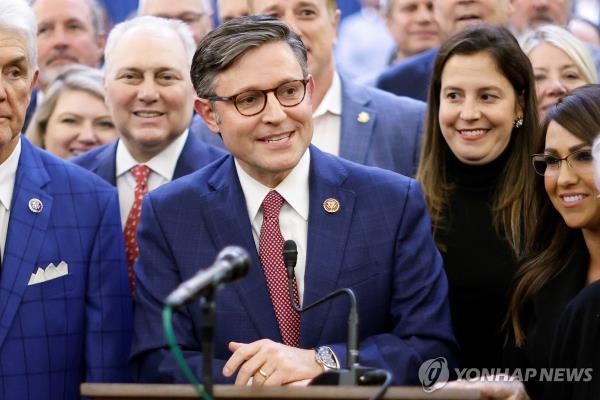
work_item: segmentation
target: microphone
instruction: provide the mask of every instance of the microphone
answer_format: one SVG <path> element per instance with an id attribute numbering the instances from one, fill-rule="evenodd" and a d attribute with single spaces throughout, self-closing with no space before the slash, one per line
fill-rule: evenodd
<path id="1" fill-rule="evenodd" d="M 211 266 L 196 273 L 193 277 L 182 283 L 165 299 L 165 304 L 172 307 L 178 307 L 210 292 L 216 290 L 226 283 L 234 281 L 246 275 L 249 269 L 250 263 L 250 258 L 247 252 L 243 248 L 235 246 L 227 246 L 217 256 L 215 261 Z"/>
<path id="2" fill-rule="evenodd" d="M 339 289 L 329 294 L 312 304 L 302 308 L 295 302 L 293 294 L 293 287 L 294 271 L 297 261 L 297 248 L 296 243 L 292 240 L 288 240 L 284 242 L 283 253 L 284 262 L 287 270 L 289 295 L 292 308 L 299 313 L 309 310 L 331 299 L 340 295 L 347 295 L 350 299 L 350 308 L 348 320 L 347 353 L 347 369 L 342 369 L 338 371 L 327 371 L 314 379 L 310 384 L 317 385 L 359 385 L 380 384 L 385 377 L 381 373 L 373 374 L 373 371 L 381 371 L 365 367 L 359 365 L 358 360 L 359 353 L 358 346 L 358 314 L 356 297 L 353 291 L 348 288 Z"/>

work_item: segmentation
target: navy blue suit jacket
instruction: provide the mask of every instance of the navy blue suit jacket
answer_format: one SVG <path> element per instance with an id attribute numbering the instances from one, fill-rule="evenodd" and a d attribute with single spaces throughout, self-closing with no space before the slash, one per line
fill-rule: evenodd
<path id="1" fill-rule="evenodd" d="M 206 144 L 193 135 L 189 134 L 178 160 L 173 175 L 173 179 L 178 178 L 191 173 L 203 167 L 207 164 L 224 155 L 224 151 L 218 148 Z M 116 186 L 116 153 L 118 141 L 111 143 L 92 150 L 70 160 L 71 161 L 95 173 L 114 186 Z"/>
<path id="2" fill-rule="evenodd" d="M 95 175 L 35 147 L 21 136 L 22 145 L 14 188 L 0 280 L 0 399 L 56 400 L 79 399 L 79 383 L 84 382 L 117 382 L 130 380 L 127 364 L 132 328 L 132 304 L 125 261 L 116 190 Z M 57 265 L 62 261 L 67 262 L 68 274 L 38 284 L 29 284 L 32 274 L 52 264 Z M 29 205 L 31 199 L 39 199 L 43 206 L 40 212 L 33 212 Z"/>
<path id="3" fill-rule="evenodd" d="M 392 66 L 381 74 L 377 80 L 376 86 L 381 89 L 395 94 L 401 96 L 405 96 L 423 101 L 427 101 L 429 86 L 434 65 L 439 49 L 440 48 L 433 48 L 411 57 Z"/>
<path id="4" fill-rule="evenodd" d="M 430 222 L 421 191 L 415 180 L 381 169 L 362 166 L 322 152 L 312 145 L 309 181 L 310 193 L 304 303 L 309 304 L 338 288 L 351 287 L 357 295 L 360 319 L 360 360 L 363 364 L 387 369 L 392 372 L 395 384 L 418 384 L 417 373 L 422 361 L 439 356 L 447 357 L 452 366 L 456 348 L 452 332 L 447 295 L 447 284 L 441 258 L 432 239 Z M 250 342 L 265 338 L 278 342 L 282 341 L 252 233 L 244 195 L 238 179 L 233 158 L 228 156 L 196 172 L 150 193 L 144 200 L 138 238 L 141 253 L 136 266 L 136 307 L 134 340 L 132 358 L 138 380 L 150 382 L 185 382 L 166 344 L 161 321 L 162 300 L 184 280 L 190 278 L 201 268 L 211 265 L 219 251 L 227 245 L 238 245 L 248 250 L 252 260 L 249 274 L 238 283 L 228 285 L 216 294 L 217 316 L 215 338 L 214 378 L 216 382 L 233 382 L 220 373 L 231 353 L 226 345 L 231 341 Z M 300 348 L 331 345 L 342 365 L 346 364 L 347 298 L 339 298 L 301 315 Z M 197 376 L 201 376 L 201 315 L 197 302 L 178 311 L 174 317 L 175 334 Z M 336 198 L 341 206 L 338 212 L 329 214 L 323 209 L 323 201 L 329 198 Z"/>
<path id="5" fill-rule="evenodd" d="M 342 103 L 340 149 L 340 157 L 360 164 L 387 169 L 408 176 L 413 176 L 416 172 L 419 156 L 421 139 L 426 108 L 425 104 L 412 99 L 394 96 L 377 89 L 357 84 L 342 78 Z M 208 128 L 197 114 L 192 121 L 190 132 L 210 144 L 223 147 L 223 140 Z M 358 116 L 368 114 L 368 121 L 360 122 Z"/>

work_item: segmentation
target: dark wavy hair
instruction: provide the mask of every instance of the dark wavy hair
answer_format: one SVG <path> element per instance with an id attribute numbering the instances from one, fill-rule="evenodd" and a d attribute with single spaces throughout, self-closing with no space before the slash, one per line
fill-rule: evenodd
<path id="1" fill-rule="evenodd" d="M 554 207 L 545 190 L 543 177 L 538 176 L 528 189 L 532 198 L 532 208 L 528 210 L 525 234 L 527 250 L 524 261 L 516 275 L 510 302 L 508 319 L 512 324 L 516 345 L 521 346 L 525 340 L 523 328 L 524 312 L 534 295 L 565 268 L 580 250 L 584 253 L 588 252 L 581 230 L 569 228 L 560 214 Z M 542 128 L 543 133 L 537 142 L 536 153 L 544 153 L 546 135 L 549 124 L 553 121 L 559 124 L 575 136 L 591 146 L 600 129 L 600 85 L 594 84 L 577 88 L 551 108 L 548 112 Z M 530 165 L 530 171 L 534 168 Z"/>

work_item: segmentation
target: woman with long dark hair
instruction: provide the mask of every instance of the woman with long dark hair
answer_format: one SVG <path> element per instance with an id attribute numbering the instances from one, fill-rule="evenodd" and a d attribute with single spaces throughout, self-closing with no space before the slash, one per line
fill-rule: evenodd
<path id="1" fill-rule="evenodd" d="M 537 107 L 534 80 L 530 62 L 511 33 L 505 27 L 477 26 L 456 34 L 442 45 L 435 63 L 429 94 L 427 123 L 417 177 L 422 185 L 432 219 L 435 238 L 443 257 L 449 281 L 449 297 L 455 333 L 461 347 L 463 366 L 471 368 L 493 368 L 502 366 L 502 350 L 505 338 L 502 327 L 507 308 L 509 288 L 517 267 L 517 258 L 524 245 L 522 235 L 525 211 L 530 203 L 526 188 L 534 173 L 526 168 L 538 133 Z"/>
<path id="2" fill-rule="evenodd" d="M 550 361 L 550 350 L 554 341 L 560 336 L 557 330 L 559 319 L 568 303 L 587 285 L 600 279 L 600 202 L 595 184 L 591 150 L 594 139 L 600 131 L 600 85 L 589 85 L 574 90 L 548 111 L 543 127 L 543 134 L 538 143 L 537 154 L 532 157 L 533 167 L 540 176 L 529 189 L 533 207 L 527 210 L 525 228 L 525 260 L 517 275 L 510 303 L 509 316 L 512 326 L 512 334 L 507 353 L 512 366 L 521 368 L 532 367 L 539 369 L 554 366 Z M 545 398 L 553 394 L 552 386 L 531 382 L 527 388 L 534 398 Z"/>

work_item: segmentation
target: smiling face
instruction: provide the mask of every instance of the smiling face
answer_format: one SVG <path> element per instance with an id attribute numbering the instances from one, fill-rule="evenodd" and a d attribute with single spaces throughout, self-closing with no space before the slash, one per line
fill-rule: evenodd
<path id="1" fill-rule="evenodd" d="M 267 94 L 267 103 L 264 110 L 257 115 L 249 116 L 242 116 L 231 101 L 218 101 L 213 104 L 203 99 L 196 101 L 196 109 L 206 122 L 211 130 L 221 133 L 225 146 L 238 161 L 246 173 L 266 186 L 275 187 L 283 180 L 296 165 L 306 150 L 312 138 L 312 108 L 311 99 L 314 83 L 310 78 L 303 101 L 296 106 L 288 107 L 281 106 L 273 92 Z M 302 69 L 295 55 L 286 42 L 271 42 L 246 52 L 229 68 L 217 75 L 214 93 L 218 96 L 232 96 L 252 89 L 264 90 L 273 89 L 286 82 L 303 79 Z"/>
<path id="2" fill-rule="evenodd" d="M 118 135 L 103 99 L 84 90 L 65 90 L 59 97 L 55 107 L 48 121 L 44 138 L 44 147 L 50 152 L 62 158 L 70 158 L 104 144 L 114 141 Z"/>
<path id="3" fill-rule="evenodd" d="M 406 57 L 436 46 L 440 44 L 439 29 L 437 23 L 433 16 L 433 0 L 394 0 L 390 13 L 386 18 L 386 24 L 396 43 L 398 50 Z"/>
<path id="4" fill-rule="evenodd" d="M 105 81 L 106 93 L 106 101 L 114 122 L 131 154 L 140 162 L 145 161 L 157 154 L 183 133 L 191 121 L 195 96 L 189 73 L 190 66 L 182 41 L 174 32 L 152 30 L 145 27 L 137 27 L 126 32 L 115 45 L 107 68 Z"/>
<path id="5" fill-rule="evenodd" d="M 559 173 L 555 176 L 544 176 L 544 183 L 546 191 L 553 205 L 563 218 L 569 228 L 596 231 L 600 228 L 600 201 L 597 197 L 598 192 L 595 186 L 593 165 L 590 159 L 589 164 L 573 169 L 565 161 L 561 162 Z M 591 144 L 582 140 L 554 121 L 551 121 L 547 130 L 545 146 L 545 153 L 561 158 L 566 156 L 575 151 L 584 149 L 591 150 Z"/>
<path id="6" fill-rule="evenodd" d="M 583 74 L 576 64 L 565 52 L 558 48 L 547 43 L 541 43 L 530 52 L 528 56 L 532 64 L 536 83 L 536 92 L 538 103 L 538 107 L 540 114 L 540 119 L 544 119 L 547 109 L 555 104 L 563 97 L 574 89 L 582 86 L 588 83 L 585 79 Z"/>
<path id="7" fill-rule="evenodd" d="M 18 142 L 33 87 L 37 78 L 37 72 L 30 71 L 29 53 L 25 39 L 13 32 L 8 30 L 0 29 L 0 69 L 2 76 L 0 83 L 0 164 L 8 158 Z"/>
<path id="8" fill-rule="evenodd" d="M 328 10 L 326 0 L 253 0 L 254 14 L 272 16 L 285 22 L 293 31 L 299 35 L 308 52 L 309 71 L 318 83 L 334 72 L 333 47 L 336 41 L 336 32 L 339 19 L 339 12 L 332 16 Z"/>
<path id="9" fill-rule="evenodd" d="M 469 25 L 485 23 L 486 24 L 501 26 L 506 26 L 508 22 L 509 17 L 513 10 L 511 0 L 472 0 L 468 1 L 460 0 L 436 0 L 434 4 L 434 11 L 437 22 L 438 21 L 442 34 L 448 37 L 462 30 Z"/>
<path id="10" fill-rule="evenodd" d="M 464 164 L 479 165 L 486 164 L 494 160 L 504 151 L 510 140 L 514 119 L 522 115 L 518 99 L 512 86 L 505 76 L 500 72 L 495 62 L 488 53 L 483 52 L 472 55 L 452 55 L 445 65 L 441 77 L 441 85 L 439 119 L 440 128 L 443 136 L 454 155 Z"/>

